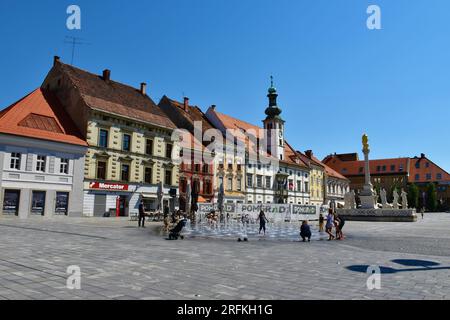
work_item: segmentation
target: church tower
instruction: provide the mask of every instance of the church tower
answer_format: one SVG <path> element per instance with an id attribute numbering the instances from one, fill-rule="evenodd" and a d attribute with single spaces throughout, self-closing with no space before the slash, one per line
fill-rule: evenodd
<path id="1" fill-rule="evenodd" d="M 273 77 L 271 77 L 271 87 L 268 89 L 269 107 L 265 110 L 266 118 L 263 122 L 264 124 L 264 137 L 267 143 L 267 151 L 269 155 L 271 155 L 279 160 L 285 160 L 284 147 L 285 142 L 284 139 L 284 125 L 285 121 L 281 117 L 282 110 L 277 106 L 277 99 L 278 95 L 273 83 Z"/>

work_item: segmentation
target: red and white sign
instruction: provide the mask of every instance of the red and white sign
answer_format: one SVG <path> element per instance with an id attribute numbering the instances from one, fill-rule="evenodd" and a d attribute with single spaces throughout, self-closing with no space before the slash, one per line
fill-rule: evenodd
<path id="1" fill-rule="evenodd" d="M 92 189 L 110 190 L 115 191 L 128 191 L 128 185 L 120 184 L 109 183 L 97 182 L 91 182 L 89 186 L 91 190 Z"/>

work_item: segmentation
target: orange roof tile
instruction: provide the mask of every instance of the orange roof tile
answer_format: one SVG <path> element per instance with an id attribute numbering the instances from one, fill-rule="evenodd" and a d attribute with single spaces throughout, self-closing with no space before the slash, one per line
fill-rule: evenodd
<path id="1" fill-rule="evenodd" d="M 78 68 L 59 62 L 58 65 L 62 72 L 68 76 L 70 80 L 80 93 L 86 104 L 91 108 L 108 112 L 141 121 L 147 122 L 155 125 L 172 129 L 177 127 L 154 102 L 148 95 L 144 95 L 138 89 L 112 80 L 106 81 L 100 76 Z"/>
<path id="2" fill-rule="evenodd" d="M 255 125 L 249 123 L 214 110 L 215 113 L 220 120 L 227 129 L 233 129 L 240 130 L 241 132 L 249 134 L 249 133 L 254 134 L 253 137 L 261 139 L 264 133 L 262 128 Z M 300 159 L 297 155 L 294 149 L 285 141 L 284 152 L 285 150 L 285 160 L 281 160 L 280 162 L 290 165 L 302 167 L 309 167 L 302 159 Z M 254 142 L 249 139 L 249 141 L 246 141 L 246 145 L 248 146 L 249 150 L 255 150 Z"/>
<path id="3" fill-rule="evenodd" d="M 36 90 L 4 110 L 0 114 L 0 133 L 9 134 L 53 141 L 84 146 L 88 146 L 84 140 L 72 121 L 63 108 L 56 97 L 51 93 L 42 89 L 36 89 Z"/>

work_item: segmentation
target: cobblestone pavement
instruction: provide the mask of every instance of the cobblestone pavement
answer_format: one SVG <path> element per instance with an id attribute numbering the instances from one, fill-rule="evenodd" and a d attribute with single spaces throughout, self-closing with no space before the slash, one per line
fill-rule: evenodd
<path id="1" fill-rule="evenodd" d="M 0 299 L 288 299 L 450 299 L 450 214 L 427 214 L 416 223 L 387 223 L 347 222 L 345 229 L 347 239 L 343 241 L 314 241 L 310 243 L 251 239 L 247 242 L 195 238 L 177 241 L 167 241 L 155 231 L 158 226 L 150 225 L 145 229 L 138 229 L 135 222 L 114 219 L 64 218 L 19 220 L 15 218 L 0 217 Z M 368 265 L 382 266 L 381 289 L 369 291 L 366 286 Z M 75 264 L 81 268 L 81 290 L 66 289 L 67 267 Z"/>

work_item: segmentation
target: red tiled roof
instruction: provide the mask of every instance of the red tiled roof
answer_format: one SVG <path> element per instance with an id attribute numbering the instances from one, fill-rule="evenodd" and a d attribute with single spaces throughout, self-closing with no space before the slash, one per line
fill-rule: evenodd
<path id="1" fill-rule="evenodd" d="M 58 64 L 61 68 L 62 72 L 66 74 L 74 85 L 79 91 L 86 104 L 91 108 L 101 110 L 137 120 L 150 123 L 157 126 L 175 129 L 176 127 L 173 123 L 153 101 L 148 95 L 144 95 L 137 89 L 132 87 L 112 80 L 106 81 L 100 76 L 60 62 Z"/>
<path id="2" fill-rule="evenodd" d="M 257 126 L 214 110 L 215 113 L 220 120 L 227 129 L 234 129 L 239 130 L 244 133 L 249 133 L 249 130 L 253 135 L 253 132 L 256 136 L 256 138 L 263 138 L 263 128 Z M 289 165 L 303 167 L 309 167 L 300 157 L 298 157 L 294 149 L 285 141 L 284 152 L 285 150 L 285 160 L 276 160 Z M 253 141 L 250 140 L 245 142 L 250 150 L 255 150 Z"/>
<path id="3" fill-rule="evenodd" d="M 0 113 L 0 132 L 2 133 L 28 137 L 84 146 L 88 146 L 70 118 L 64 110 L 59 101 L 53 94 L 42 89 L 36 89 L 35 91 L 20 100 Z"/>

